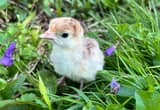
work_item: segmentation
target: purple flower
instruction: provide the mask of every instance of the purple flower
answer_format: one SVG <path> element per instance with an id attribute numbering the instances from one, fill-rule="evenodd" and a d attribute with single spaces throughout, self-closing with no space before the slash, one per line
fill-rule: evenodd
<path id="1" fill-rule="evenodd" d="M 11 66 L 13 63 L 13 59 L 12 58 L 3 56 L 0 60 L 0 64 L 1 64 L 5 66 Z"/>
<path id="2" fill-rule="evenodd" d="M 0 64 L 1 64 L 5 66 L 11 66 L 13 63 L 13 58 L 12 57 L 15 50 L 16 43 L 14 42 L 12 42 L 6 50 L 3 56 L 0 60 Z"/>
<path id="3" fill-rule="evenodd" d="M 106 56 L 111 56 L 116 49 L 119 44 L 119 41 L 116 41 L 118 42 L 114 45 L 106 49 L 104 53 Z"/>
<path id="4" fill-rule="evenodd" d="M 114 52 L 116 48 L 117 47 L 113 45 L 113 46 L 110 47 L 106 49 L 104 53 L 106 53 L 104 54 L 108 56 L 112 55 L 113 51 Z"/>
<path id="5" fill-rule="evenodd" d="M 111 92 L 114 93 L 118 93 L 120 89 L 120 84 L 117 82 L 116 81 L 113 77 L 112 80 L 110 84 Z"/>

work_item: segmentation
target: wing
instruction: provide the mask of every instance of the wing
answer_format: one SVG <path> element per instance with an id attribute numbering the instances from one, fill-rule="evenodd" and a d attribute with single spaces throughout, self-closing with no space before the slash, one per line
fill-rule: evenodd
<path id="1" fill-rule="evenodd" d="M 88 57 L 92 58 L 96 60 L 99 59 L 103 59 L 104 56 L 103 55 L 102 51 L 101 51 L 97 42 L 95 39 L 89 38 L 85 37 L 87 38 L 84 38 L 84 50 L 83 54 L 85 58 L 89 58 Z"/>
<path id="2" fill-rule="evenodd" d="M 100 65 L 99 68 L 103 68 L 104 62 L 104 56 L 102 52 L 99 47 L 98 43 L 95 39 L 89 38 L 84 38 L 84 50 L 83 54 L 84 58 L 89 59 L 92 63 L 98 65 L 96 66 Z"/>
<path id="3" fill-rule="evenodd" d="M 92 57 L 95 53 L 96 55 L 96 51 L 98 47 L 99 49 L 99 46 L 96 40 L 94 39 L 88 38 L 84 38 L 84 56 L 85 58 L 90 57 Z"/>

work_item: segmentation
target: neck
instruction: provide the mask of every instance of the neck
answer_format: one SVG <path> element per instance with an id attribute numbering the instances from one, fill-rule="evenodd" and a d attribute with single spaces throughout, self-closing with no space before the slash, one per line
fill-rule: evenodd
<path id="1" fill-rule="evenodd" d="M 83 37 L 80 37 L 74 41 L 72 41 L 76 43 L 71 43 L 71 44 L 66 46 L 62 45 L 54 44 L 53 47 L 56 48 L 61 49 L 59 50 L 63 50 L 66 51 L 64 50 L 69 51 L 77 51 L 78 50 L 79 51 L 83 49 Z"/>

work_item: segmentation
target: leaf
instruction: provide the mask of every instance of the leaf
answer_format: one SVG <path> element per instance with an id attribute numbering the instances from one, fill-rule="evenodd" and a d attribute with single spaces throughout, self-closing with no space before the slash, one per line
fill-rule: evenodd
<path id="1" fill-rule="evenodd" d="M 112 104 L 108 105 L 106 110 L 128 110 L 126 109 L 120 105 L 118 104 Z"/>
<path id="2" fill-rule="evenodd" d="M 32 109 L 36 110 L 34 109 L 41 110 L 43 108 L 47 108 L 47 106 L 40 100 L 41 99 L 34 94 L 32 93 L 28 93 L 23 95 L 19 98 L 16 98 L 16 101 L 15 99 L 11 100 L 13 99 L 3 100 L 1 100 L 0 103 L 0 109 L 3 110 L 34 110 Z"/>
<path id="3" fill-rule="evenodd" d="M 0 33 L 0 44 L 1 44 L 5 43 L 3 42 L 6 41 L 8 37 L 7 37 L 5 33 L 1 32 Z"/>
<path id="4" fill-rule="evenodd" d="M 98 105 L 94 104 L 93 104 L 90 102 L 88 102 L 85 106 L 84 105 L 82 110 L 104 110 L 104 108 Z"/>
<path id="5" fill-rule="evenodd" d="M 136 91 L 132 88 L 127 87 L 123 86 L 121 86 L 119 91 L 118 94 L 119 96 L 123 96 L 127 97 L 134 96 L 135 92 Z"/>
<path id="6" fill-rule="evenodd" d="M 27 11 L 17 7 L 15 7 L 17 17 L 19 21 L 23 21 L 27 16 L 28 12 Z"/>
<path id="7" fill-rule="evenodd" d="M 53 13 L 50 8 L 49 6 L 51 3 L 52 5 L 51 0 L 44 0 L 43 2 L 42 9 L 50 18 L 53 14 Z"/>
<path id="8" fill-rule="evenodd" d="M 156 66 L 160 65 L 160 55 L 158 55 L 154 57 L 153 62 L 154 66 Z"/>
<path id="9" fill-rule="evenodd" d="M 17 30 L 17 25 L 15 24 L 10 24 L 12 23 L 8 24 L 7 28 L 6 32 L 7 30 L 8 35 L 7 36 L 11 38 L 12 37 L 17 33 L 18 29 Z"/>
<path id="10" fill-rule="evenodd" d="M 152 92 L 144 91 L 140 90 L 142 91 L 138 91 L 135 93 L 136 105 L 136 110 L 160 110 L 160 99 L 159 101 L 160 97 L 160 94 L 157 92 Z"/>
<path id="11" fill-rule="evenodd" d="M 9 6 L 8 0 L 1 0 L 0 3 L 0 10 L 2 10 L 6 8 L 7 8 L 8 4 Z"/>
<path id="12" fill-rule="evenodd" d="M 33 18 L 34 20 L 35 14 L 33 11 L 32 13 L 30 13 L 28 17 L 23 21 L 22 26 L 25 28 L 32 20 Z"/>
<path id="13" fill-rule="evenodd" d="M 111 8 L 115 7 L 118 2 L 118 0 L 102 0 L 102 3 L 107 7 Z"/>
<path id="14" fill-rule="evenodd" d="M 37 98 L 35 99 L 35 103 L 39 105 L 43 108 L 47 108 L 47 106 L 41 99 Z"/>
<path id="15" fill-rule="evenodd" d="M 32 101 L 36 99 L 37 97 L 35 94 L 31 93 L 26 93 L 28 94 L 23 94 L 21 97 L 16 99 L 18 101 Z"/>
<path id="16" fill-rule="evenodd" d="M 7 105 L 2 107 L 4 108 L 0 108 L 2 110 L 45 110 L 43 109 L 38 106 L 26 104 L 17 103 L 15 102 L 11 102 L 13 103 L 5 104 Z M 13 101 L 15 100 L 10 100 Z M 1 100 L 0 102 L 1 104 Z M 3 104 L 3 101 L 2 102 Z"/>
<path id="17" fill-rule="evenodd" d="M 147 34 L 147 38 L 154 39 L 152 38 L 159 40 L 160 40 L 160 36 L 159 38 L 160 34 L 160 32 L 150 32 Z"/>
<path id="18" fill-rule="evenodd" d="M 7 84 L 5 80 L 0 78 L 0 90 L 3 90 L 6 86 Z"/>
<path id="19" fill-rule="evenodd" d="M 44 83 L 50 94 L 55 94 L 57 89 L 57 82 L 56 78 L 54 74 L 49 72 L 49 71 L 45 69 L 41 69 L 43 70 L 38 71 L 38 75 L 39 73 L 42 79 L 43 81 L 44 79 Z"/>
<path id="20" fill-rule="evenodd" d="M 154 80 L 153 76 L 150 75 L 146 77 L 147 87 L 148 85 L 148 91 L 152 92 L 156 89 L 154 89 L 155 82 L 155 78 Z"/>
<path id="21" fill-rule="evenodd" d="M 0 103 L 0 108 L 5 106 L 11 103 L 14 103 L 16 101 L 14 100 L 9 99 L 7 100 L 1 100 Z"/>
<path id="22" fill-rule="evenodd" d="M 4 88 L 1 92 L 0 90 L 0 94 L 4 99 L 8 98 L 11 98 L 14 94 L 14 93 L 18 91 L 18 88 L 19 90 L 22 86 L 26 78 L 26 75 L 22 74 L 18 76 L 18 79 L 14 80 L 8 82 L 5 88 L 5 90 Z"/>
<path id="23" fill-rule="evenodd" d="M 62 15 L 62 9 L 61 11 L 62 5 L 62 0 L 56 0 L 55 4 L 56 10 L 57 15 L 60 16 Z"/>
<path id="24" fill-rule="evenodd" d="M 136 92 L 135 94 L 136 102 L 136 110 L 146 110 L 146 108 L 144 104 L 142 98 L 141 100 L 141 96 Z"/>
<path id="25" fill-rule="evenodd" d="M 78 104 L 77 104 L 72 106 L 71 106 L 65 110 L 78 110 L 83 106 Z"/>
<path id="26" fill-rule="evenodd" d="M 38 55 L 35 48 L 31 46 L 27 46 L 29 47 L 26 47 L 20 50 L 20 55 L 24 57 L 24 59 L 36 58 Z"/>
<path id="27" fill-rule="evenodd" d="M 27 94 L 23 94 L 20 98 L 16 98 L 16 101 L 20 103 L 25 103 L 28 104 L 26 103 L 31 104 L 35 105 L 35 103 L 38 107 L 39 106 L 43 108 L 47 108 L 47 105 L 38 97 L 36 95 L 32 93 L 25 93 Z"/>
<path id="28" fill-rule="evenodd" d="M 3 73 L 3 75 L 8 73 L 8 72 L 7 68 L 1 65 L 0 66 L 0 75 L 2 75 Z"/>
<path id="29" fill-rule="evenodd" d="M 39 74 L 39 89 L 42 96 L 45 102 L 48 106 L 49 110 L 52 110 L 51 102 L 48 96 L 48 91 L 43 82 Z"/>
<path id="30" fill-rule="evenodd" d="M 81 96 L 85 101 L 86 102 L 90 102 L 90 101 L 86 94 L 83 94 L 85 93 L 76 88 L 72 87 L 71 88 L 79 94 L 79 96 Z"/>

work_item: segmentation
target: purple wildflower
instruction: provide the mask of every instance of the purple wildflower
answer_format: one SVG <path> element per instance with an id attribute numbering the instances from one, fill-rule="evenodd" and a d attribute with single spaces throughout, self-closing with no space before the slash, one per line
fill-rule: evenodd
<path id="1" fill-rule="evenodd" d="M 15 50 L 16 43 L 14 42 L 12 42 L 6 50 L 3 56 L 0 60 L 0 64 L 1 64 L 5 66 L 11 66 L 13 63 L 13 58 L 12 57 Z"/>
<path id="2" fill-rule="evenodd" d="M 112 80 L 110 84 L 112 94 L 113 93 L 118 93 L 120 89 L 120 84 L 117 82 L 116 81 L 113 77 Z"/>
<path id="3" fill-rule="evenodd" d="M 117 47 L 113 45 L 113 46 L 110 47 L 106 49 L 104 53 L 106 53 L 104 54 L 108 56 L 112 55 L 113 51 L 114 52 L 116 48 Z"/>
<path id="4" fill-rule="evenodd" d="M 0 60 L 0 64 L 1 64 L 5 66 L 11 66 L 13 63 L 13 59 L 12 58 L 3 56 Z"/>
<path id="5" fill-rule="evenodd" d="M 119 44 L 119 41 L 116 41 L 118 42 L 114 45 L 106 49 L 104 53 L 106 56 L 111 56 L 116 49 Z"/>

